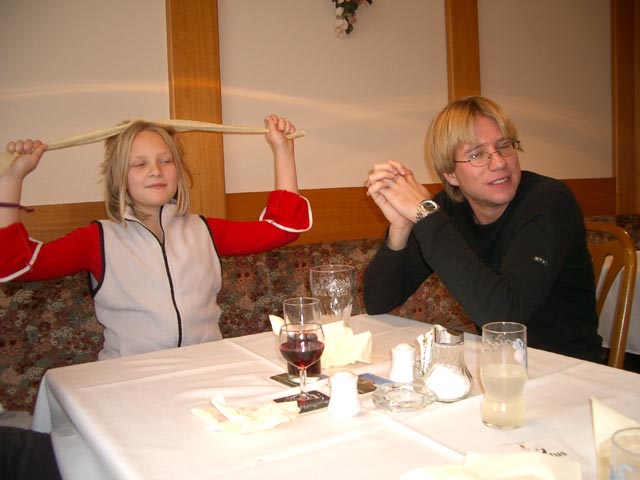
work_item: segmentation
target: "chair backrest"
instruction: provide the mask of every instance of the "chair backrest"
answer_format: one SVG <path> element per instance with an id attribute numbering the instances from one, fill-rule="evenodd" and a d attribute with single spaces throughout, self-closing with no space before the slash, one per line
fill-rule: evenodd
<path id="1" fill-rule="evenodd" d="M 637 267 L 637 258 L 633 242 L 627 232 L 622 228 L 612 224 L 596 222 L 585 222 L 587 232 L 593 232 L 599 235 L 588 235 L 588 248 L 592 257 L 596 286 L 601 282 L 600 290 L 598 292 L 596 310 L 600 317 L 607 296 L 616 277 L 622 270 L 614 314 L 610 342 L 609 366 L 623 368 L 629 326 L 631 314 Z M 600 280 L 606 258 L 612 256 L 612 264 L 606 271 L 605 277 Z"/>

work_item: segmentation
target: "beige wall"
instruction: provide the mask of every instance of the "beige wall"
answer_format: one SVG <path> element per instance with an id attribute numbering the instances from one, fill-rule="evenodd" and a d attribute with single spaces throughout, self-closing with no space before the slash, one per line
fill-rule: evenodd
<path id="1" fill-rule="evenodd" d="M 336 39 L 332 31 L 333 9 L 330 0 L 301 1 L 297 0 L 219 0 L 220 41 L 224 123 L 261 124 L 264 114 L 274 111 L 291 117 L 309 135 L 298 142 L 299 174 L 303 188 L 359 186 L 373 162 L 394 158 L 410 164 L 424 182 L 436 181 L 422 162 L 422 139 L 430 118 L 447 101 L 443 1 L 381 0 L 360 8 L 355 32 L 346 39 Z M 143 115 L 150 118 L 168 117 L 165 16 L 163 0 L 99 2 L 95 0 L 75 0 L 47 7 L 48 2 L 3 0 L 0 4 L 0 143 L 20 136 L 40 136 L 46 140 L 108 126 L 123 119 Z M 481 67 L 483 92 L 500 100 L 515 117 L 527 148 L 523 166 L 562 178 L 611 176 L 611 136 L 609 38 L 609 3 L 598 0 L 539 1 L 479 0 Z M 25 185 L 24 203 L 39 204 L 92 201 L 101 199 L 100 185 L 95 182 L 100 146 L 89 146 L 51 153 Z M 262 137 L 224 136 L 227 192 L 268 190 L 272 184 L 270 155 Z"/>
<path id="2" fill-rule="evenodd" d="M 519 128 L 525 151 L 520 157 L 523 167 L 560 178 L 581 178 L 608 177 L 612 175 L 612 152 L 611 148 L 612 128 L 611 106 L 610 3 L 602 0 L 478 0 L 482 94 L 496 99 L 510 112 Z"/>
<path id="3" fill-rule="evenodd" d="M 46 1 L 34 0 L 1 0 L 0 8 L 0 145 L 13 138 L 36 137 L 51 141 L 92 130 L 111 126 L 123 120 L 143 116 L 147 118 L 169 118 L 169 112 L 165 7 L 163 0 L 111 0 L 107 1 L 89 0 Z M 102 185 L 98 183 L 98 167 L 103 151 L 99 144 L 49 152 L 38 168 L 25 182 L 23 200 L 27 204 L 49 204 L 97 201 L 102 199 Z"/>
<path id="4" fill-rule="evenodd" d="M 298 0 L 255 1 L 219 0 L 219 15 L 223 120 L 229 123 L 260 122 L 265 113 L 276 112 L 293 118 L 298 126 L 309 134 L 297 143 L 300 185 L 304 188 L 324 188 L 362 185 L 372 164 L 393 158 L 408 163 L 425 181 L 430 178 L 422 158 L 422 143 L 428 121 L 447 98 L 444 2 L 404 0 L 381 1 L 359 7 L 355 32 L 343 39 L 336 38 L 333 30 L 334 10 L 329 0 L 302 1 Z M 272 188 L 272 169 L 263 139 L 224 137 L 227 192 L 262 191 Z"/>

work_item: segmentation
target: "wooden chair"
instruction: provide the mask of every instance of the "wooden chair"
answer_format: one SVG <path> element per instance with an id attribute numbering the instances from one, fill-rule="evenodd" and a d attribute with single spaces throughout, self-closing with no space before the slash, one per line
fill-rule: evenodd
<path id="1" fill-rule="evenodd" d="M 623 368 L 627 339 L 632 307 L 637 267 L 637 258 L 633 242 L 627 232 L 622 228 L 612 224 L 596 222 L 585 222 L 588 235 L 588 248 L 592 257 L 596 286 L 598 286 L 606 258 L 612 256 L 612 262 L 603 279 L 600 290 L 597 295 L 596 311 L 600 317 L 604 304 L 613 282 L 618 274 L 622 270 L 612 326 L 610 341 L 610 352 L 608 365 L 617 368 Z M 589 235 L 590 231 L 598 235 Z"/>

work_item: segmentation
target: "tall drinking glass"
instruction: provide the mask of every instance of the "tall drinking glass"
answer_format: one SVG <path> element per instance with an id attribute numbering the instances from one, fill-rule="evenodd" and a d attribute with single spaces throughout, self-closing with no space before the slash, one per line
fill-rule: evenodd
<path id="1" fill-rule="evenodd" d="M 283 325 L 280 331 L 279 338 L 280 352 L 289 364 L 294 365 L 299 371 L 300 394 L 296 398 L 299 403 L 303 403 L 309 399 L 305 391 L 307 368 L 317 362 L 320 358 L 324 349 L 324 337 L 322 326 L 318 323 L 293 323 Z"/>
<path id="2" fill-rule="evenodd" d="M 327 264 L 329 265 L 314 266 L 310 268 L 310 284 L 312 296 L 320 300 L 320 308 L 322 316 L 322 323 L 330 323 L 343 320 L 346 326 L 351 314 L 353 298 L 355 291 L 355 268 L 350 265 Z"/>
<path id="3" fill-rule="evenodd" d="M 523 392 L 527 376 L 527 341 L 526 326 L 512 322 L 495 322 L 484 325 L 482 329 L 482 346 L 481 379 L 484 392 L 484 396 L 481 406 L 482 419 L 485 425 L 500 429 L 513 429 L 524 425 L 526 420 Z"/>
<path id="4" fill-rule="evenodd" d="M 319 299 L 310 297 L 294 297 L 283 300 L 283 317 L 285 324 L 310 323 L 321 323 L 320 304 Z M 321 359 L 317 362 L 308 367 L 306 373 L 308 381 L 315 381 L 321 378 Z M 299 375 L 298 368 L 288 362 L 287 367 L 288 379 L 295 383 L 299 382 Z"/>
<path id="5" fill-rule="evenodd" d="M 632 427 L 619 430 L 613 434 L 612 438 L 610 458 L 610 473 L 609 478 L 612 480 L 624 479 L 625 480 L 636 480 L 640 479 L 640 427 Z"/>

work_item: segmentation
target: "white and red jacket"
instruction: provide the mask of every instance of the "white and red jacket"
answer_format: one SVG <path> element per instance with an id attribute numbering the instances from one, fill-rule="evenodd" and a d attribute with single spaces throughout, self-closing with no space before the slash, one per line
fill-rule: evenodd
<path id="1" fill-rule="evenodd" d="M 49 279 L 84 271 L 90 272 L 97 318 L 105 327 L 105 342 L 99 358 L 104 359 L 211 341 L 221 338 L 218 322 L 221 312 L 216 300 L 221 286 L 221 270 L 218 256 L 255 253 L 275 248 L 295 240 L 300 232 L 308 230 L 312 224 L 311 210 L 305 197 L 285 191 L 276 191 L 271 194 L 258 222 L 241 222 L 200 217 L 195 215 L 177 216 L 174 205 L 165 205 L 161 212 L 161 224 L 165 236 L 163 244 L 141 223 L 131 215 L 126 215 L 127 227 L 107 220 L 93 223 L 52 242 L 43 244 L 29 238 L 23 225 L 19 223 L 0 229 L 0 281 Z"/>

